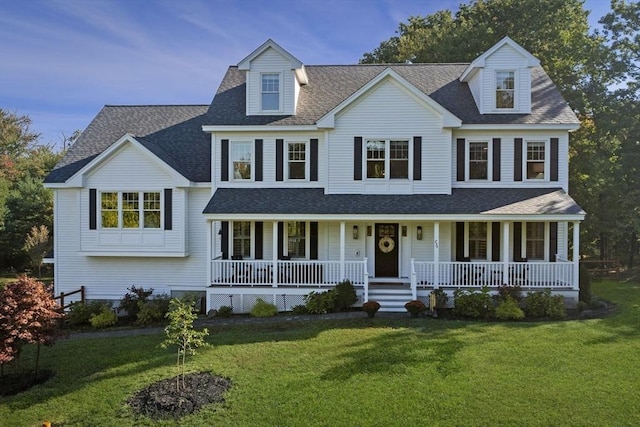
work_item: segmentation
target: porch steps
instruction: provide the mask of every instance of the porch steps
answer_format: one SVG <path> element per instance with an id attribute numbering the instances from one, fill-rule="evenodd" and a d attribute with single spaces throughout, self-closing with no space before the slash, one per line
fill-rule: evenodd
<path id="1" fill-rule="evenodd" d="M 405 303 L 412 299 L 412 295 L 409 283 L 405 284 L 376 284 L 369 287 L 369 300 L 373 300 L 378 301 L 381 305 L 380 312 L 403 312 L 407 311 L 404 307 Z"/>

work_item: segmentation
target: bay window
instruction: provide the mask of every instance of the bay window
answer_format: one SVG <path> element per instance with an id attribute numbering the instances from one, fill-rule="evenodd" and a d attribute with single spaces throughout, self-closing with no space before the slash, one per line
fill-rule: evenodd
<path id="1" fill-rule="evenodd" d="M 159 192 L 102 192 L 100 200 L 101 228 L 106 229 L 159 229 L 161 222 L 161 205 Z"/>

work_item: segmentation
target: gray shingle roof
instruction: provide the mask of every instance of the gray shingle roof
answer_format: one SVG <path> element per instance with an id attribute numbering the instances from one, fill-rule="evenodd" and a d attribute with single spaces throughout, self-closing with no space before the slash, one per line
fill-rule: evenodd
<path id="1" fill-rule="evenodd" d="M 549 214 L 581 215 L 585 213 L 579 205 L 561 189 L 517 188 L 453 189 L 451 195 L 426 194 L 422 195 L 379 195 L 339 194 L 325 195 L 323 189 L 263 188 L 218 188 L 204 210 L 204 214 L 262 214 L 285 215 L 308 214 L 318 215 L 329 214 L 360 215 L 370 214 L 397 215 L 476 214 L 521 215 Z"/>

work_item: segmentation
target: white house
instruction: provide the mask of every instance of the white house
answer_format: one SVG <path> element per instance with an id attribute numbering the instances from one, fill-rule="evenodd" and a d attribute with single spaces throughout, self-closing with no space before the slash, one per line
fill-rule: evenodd
<path id="1" fill-rule="evenodd" d="M 580 123 L 534 57 L 507 36 L 470 64 L 408 64 L 307 66 L 270 39 L 227 71 L 210 106 L 105 106 L 48 177 L 45 185 L 54 190 L 54 234 L 55 292 L 70 292 L 85 284 L 87 299 L 120 299 L 132 284 L 174 294 L 192 290 L 206 297 L 207 310 L 231 304 L 236 312 L 248 312 L 258 297 L 271 301 L 283 311 L 301 303 L 308 292 L 328 289 L 347 278 L 356 286 L 360 300 L 377 299 L 387 311 L 402 310 L 408 299 L 426 299 L 430 290 L 517 284 L 526 289 L 548 289 L 565 296 L 569 305 L 577 300 L 579 225 L 586 214 L 568 194 L 568 136 Z"/>

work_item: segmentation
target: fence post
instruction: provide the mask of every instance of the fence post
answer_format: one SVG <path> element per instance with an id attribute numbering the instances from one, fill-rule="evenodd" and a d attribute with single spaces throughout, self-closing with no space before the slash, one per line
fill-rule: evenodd
<path id="1" fill-rule="evenodd" d="M 65 294 L 66 293 L 62 292 L 60 294 L 60 305 L 63 310 L 64 310 L 64 306 L 65 306 L 64 302 L 64 298 Z"/>
<path id="2" fill-rule="evenodd" d="M 83 284 L 80 289 L 81 291 L 81 303 L 85 304 L 85 287 Z"/>

